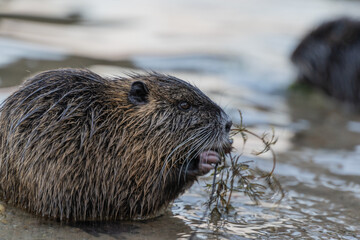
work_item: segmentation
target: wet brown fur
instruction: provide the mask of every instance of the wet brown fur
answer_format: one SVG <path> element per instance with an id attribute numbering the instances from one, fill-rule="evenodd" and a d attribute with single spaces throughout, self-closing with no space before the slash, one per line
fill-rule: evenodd
<path id="1" fill-rule="evenodd" d="M 41 73 L 28 80 L 2 104 L 0 119 L 0 199 L 39 215 L 62 220 L 106 220 L 148 218 L 156 215 L 195 181 L 198 175 L 198 154 L 207 149 L 215 149 L 221 152 L 228 143 L 228 132 L 223 129 L 228 120 L 226 114 L 197 88 L 175 77 L 153 73 L 142 75 L 133 75 L 126 78 L 104 78 L 88 70 L 70 69 L 61 69 Z M 128 95 L 135 81 L 144 82 L 148 91 L 144 102 L 134 103 Z M 192 104 L 191 109 L 184 111 L 178 107 L 180 101 L 186 101 Z"/>

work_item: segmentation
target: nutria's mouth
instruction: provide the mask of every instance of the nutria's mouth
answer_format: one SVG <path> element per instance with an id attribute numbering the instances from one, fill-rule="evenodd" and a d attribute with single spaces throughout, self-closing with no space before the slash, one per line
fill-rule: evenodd
<path id="1" fill-rule="evenodd" d="M 220 146 L 220 147 L 217 145 L 213 147 L 211 147 L 207 149 L 203 150 L 203 152 L 208 151 L 212 151 L 216 152 L 221 155 L 230 153 L 233 149 L 232 143 L 233 145 L 233 139 L 228 139 L 228 141 Z M 197 163 L 200 159 L 200 155 L 202 153 L 199 153 L 199 154 L 194 156 L 192 159 L 196 159 L 197 161 Z"/>
<path id="2" fill-rule="evenodd" d="M 223 159 L 223 155 L 227 154 L 231 152 L 233 148 L 232 145 L 233 141 L 232 139 L 228 139 L 228 141 L 227 141 L 219 146 L 219 145 L 214 144 L 214 146 L 203 150 L 199 153 L 193 157 L 191 159 L 188 163 L 187 167 L 186 168 L 186 174 L 190 174 L 188 175 L 195 174 L 193 173 L 194 171 L 196 176 L 201 175 L 203 175 L 210 171 L 209 165 L 210 165 L 214 168 Z M 209 154 L 209 161 L 207 160 L 201 162 L 201 154 L 208 152 Z M 214 158 L 214 153 L 210 153 L 210 150 L 219 154 L 216 156 L 218 160 L 217 162 Z M 207 158 L 207 155 L 204 157 Z M 199 173 L 199 169 L 201 169 L 200 171 Z"/>

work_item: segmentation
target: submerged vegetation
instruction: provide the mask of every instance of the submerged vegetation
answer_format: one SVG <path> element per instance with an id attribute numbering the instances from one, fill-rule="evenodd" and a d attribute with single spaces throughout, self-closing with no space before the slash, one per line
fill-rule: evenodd
<path id="1" fill-rule="evenodd" d="M 270 172 L 265 172 L 259 169 L 250 166 L 252 161 L 241 161 L 242 154 L 234 154 L 234 150 L 227 154 L 222 156 L 222 160 L 220 165 L 216 165 L 214 170 L 212 183 L 206 185 L 210 193 L 209 199 L 206 204 L 206 209 L 204 213 L 202 221 L 208 218 L 209 222 L 217 226 L 221 221 L 230 217 L 237 217 L 240 215 L 233 206 L 233 198 L 234 194 L 239 193 L 246 195 L 250 200 L 256 204 L 260 204 L 264 200 L 269 200 L 278 204 L 284 196 L 283 190 L 280 184 L 273 175 L 276 165 L 276 156 L 272 146 L 278 142 L 273 129 L 271 134 L 265 133 L 261 136 L 249 130 L 244 126 L 241 112 L 239 112 L 241 120 L 239 124 L 235 124 L 232 130 L 232 136 L 240 134 L 243 141 L 243 148 L 249 137 L 254 137 L 258 139 L 264 147 L 259 151 L 252 152 L 256 157 L 270 151 L 272 156 L 273 166 Z"/>

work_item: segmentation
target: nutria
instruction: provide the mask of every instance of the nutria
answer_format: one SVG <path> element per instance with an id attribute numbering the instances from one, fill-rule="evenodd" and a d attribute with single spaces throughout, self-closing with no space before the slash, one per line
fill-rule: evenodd
<path id="1" fill-rule="evenodd" d="M 92 220 L 143 219 L 156 216 L 172 201 L 193 184 L 197 177 L 210 171 L 213 164 L 219 162 L 219 154 L 230 151 L 231 143 L 229 136 L 231 122 L 225 112 L 197 88 L 184 81 L 177 78 L 152 72 L 141 75 L 130 75 L 126 78 L 104 78 L 88 70 L 70 69 L 61 69 L 41 73 L 29 79 L 14 93 L 5 100 L 0 110 L 0 195 L 2 200 L 42 216 L 63 220 L 81 221 Z"/>
<path id="2" fill-rule="evenodd" d="M 347 18 L 342 18 L 326 22 L 307 34 L 297 47 L 292 54 L 291 59 L 294 64 L 297 68 L 299 73 L 299 82 L 308 84 L 322 90 L 329 95 L 339 100 L 355 104 L 360 103 L 360 21 Z"/>

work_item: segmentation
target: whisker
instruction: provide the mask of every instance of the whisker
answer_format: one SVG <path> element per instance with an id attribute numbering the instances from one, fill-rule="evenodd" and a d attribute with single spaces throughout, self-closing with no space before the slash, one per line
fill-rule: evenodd
<path id="1" fill-rule="evenodd" d="M 195 156 L 197 156 L 206 149 L 207 149 L 212 145 L 209 143 L 212 143 L 214 138 L 215 137 L 210 137 L 212 136 L 212 132 L 208 132 L 208 134 L 203 138 L 201 142 L 200 141 L 198 142 L 196 147 L 194 147 L 194 150 L 197 150 Z M 186 175 L 188 168 L 189 164 L 195 159 L 193 158 L 189 158 L 192 154 L 194 157 L 194 155 L 192 152 L 191 155 L 189 153 L 185 160 L 182 164 L 180 168 L 180 172 L 181 172 L 185 164 L 186 164 L 184 179 L 186 179 Z M 208 143 L 208 144 L 204 146 L 204 143 Z M 179 174 L 179 182 L 180 180 L 181 174 L 180 176 Z"/>
<path id="2" fill-rule="evenodd" d="M 177 150 L 181 147 L 183 146 L 190 141 L 194 139 L 196 139 L 202 134 L 203 134 L 206 129 L 204 129 L 202 130 L 195 135 L 192 136 L 187 139 L 178 145 L 167 157 L 164 162 L 162 169 L 160 173 L 160 175 L 162 175 L 168 162 L 170 159 L 170 158 L 175 152 Z"/>
<path id="3" fill-rule="evenodd" d="M 211 132 L 204 132 L 201 137 L 200 135 L 195 142 L 191 145 L 191 149 L 188 149 L 186 157 L 185 155 L 180 157 L 175 163 L 177 163 L 180 159 L 184 159 L 185 162 L 189 157 L 194 156 L 194 151 L 195 151 L 201 146 L 205 143 L 211 134 Z"/>
<path id="4" fill-rule="evenodd" d="M 190 137 L 186 139 L 181 143 L 169 154 L 164 162 L 163 166 L 159 175 L 160 179 L 159 178 L 159 183 L 161 183 L 161 180 L 164 174 L 164 173 L 166 166 L 170 161 L 171 156 L 181 147 L 193 140 L 196 139 L 200 138 L 199 137 L 203 138 L 202 135 L 206 133 L 206 129 L 204 128 L 205 129 L 201 129 L 197 134 Z M 177 159 L 170 167 L 167 171 L 167 173 L 164 179 L 166 179 L 171 170 L 175 165 L 177 162 L 181 160 L 181 159 L 179 156 Z"/>
<path id="5" fill-rule="evenodd" d="M 203 146 L 200 148 L 198 150 L 196 154 L 196 155 L 200 155 L 199 154 L 207 149 L 211 149 L 209 148 L 214 145 L 210 144 L 215 140 L 216 139 L 213 135 L 211 139 L 206 141 L 206 142 L 210 143 L 207 145 Z M 190 166 L 191 161 L 194 161 L 194 159 L 191 159 L 187 161 L 186 164 L 185 170 L 184 179 L 186 179 L 186 175 L 188 170 L 189 164 Z M 181 167 L 182 168 L 185 163 L 185 161 Z"/>

